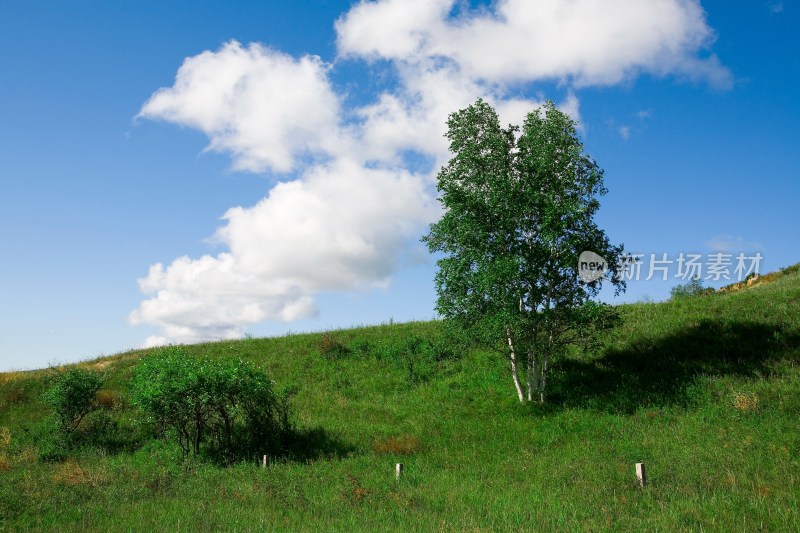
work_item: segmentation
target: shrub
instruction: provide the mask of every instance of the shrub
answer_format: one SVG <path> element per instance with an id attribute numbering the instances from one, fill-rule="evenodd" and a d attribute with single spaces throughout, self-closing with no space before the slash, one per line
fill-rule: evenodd
<path id="1" fill-rule="evenodd" d="M 241 360 L 215 360 L 189 356 L 182 347 L 169 347 L 143 359 L 136 369 L 132 384 L 132 402 L 144 412 L 160 436 L 176 440 L 185 456 L 204 454 L 227 464 L 255 457 L 264 453 L 274 454 L 280 450 L 290 429 L 287 400 L 274 392 L 272 383 L 265 374 Z"/>
<path id="2" fill-rule="evenodd" d="M 68 435 L 76 430 L 86 415 L 97 408 L 96 395 L 102 384 L 102 378 L 98 373 L 80 368 L 73 367 L 57 375 L 51 386 L 45 393 L 44 398 L 46 403 L 54 410 L 59 431 Z"/>
<path id="3" fill-rule="evenodd" d="M 681 284 L 673 287 L 670 292 L 672 300 L 703 294 L 706 290 L 703 286 L 702 281 L 697 277 L 685 284 Z"/>

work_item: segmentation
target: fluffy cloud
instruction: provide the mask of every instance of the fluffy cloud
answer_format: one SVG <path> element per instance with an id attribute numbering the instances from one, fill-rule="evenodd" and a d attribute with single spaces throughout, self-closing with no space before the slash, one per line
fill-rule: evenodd
<path id="1" fill-rule="evenodd" d="M 359 290 L 387 286 L 398 263 L 409 245 L 408 237 L 417 237 L 423 224 L 435 217 L 436 207 L 422 178 L 402 170 L 370 169 L 351 161 L 339 160 L 328 164 L 311 167 L 301 178 L 276 185 L 265 198 L 251 208 L 233 207 L 224 215 L 225 225 L 218 230 L 215 239 L 230 250 L 215 257 L 205 256 L 195 261 L 184 256 L 166 267 L 156 264 L 140 282 L 142 292 L 152 295 L 129 317 L 133 324 L 149 323 L 161 325 L 166 335 L 150 339 L 148 344 L 170 341 L 190 342 L 209 339 L 241 336 L 245 325 L 271 320 L 289 321 L 316 315 L 313 295 L 321 291 Z"/>
<path id="2" fill-rule="evenodd" d="M 294 170 L 297 155 L 324 155 L 337 151 L 336 126 L 339 119 L 339 101 L 329 82 L 327 74 L 328 66 L 315 56 L 305 56 L 298 59 L 257 44 L 245 47 L 232 40 L 216 52 L 207 51 L 186 60 L 178 71 L 173 87 L 160 89 L 145 103 L 139 117 L 165 120 L 200 130 L 210 138 L 209 150 L 231 152 L 236 170 L 259 171 L 270 169 L 281 172 Z"/>
<path id="3" fill-rule="evenodd" d="M 642 72 L 688 76 L 724 84 L 728 74 L 713 58 L 699 55 L 713 37 L 698 3 L 692 0 L 541 1 L 503 0 L 486 9 L 453 15 L 455 0 L 384 0 L 357 4 L 336 22 L 339 60 L 389 61 L 398 82 L 361 107 L 348 106 L 329 78 L 334 67 L 315 56 L 296 58 L 258 44 L 243 46 L 235 41 L 185 60 L 172 87 L 158 89 L 142 107 L 139 117 L 170 122 L 202 131 L 209 137 L 209 149 L 229 153 L 236 170 L 278 173 L 283 179 L 253 206 L 229 208 L 214 238 L 226 251 L 197 258 L 182 257 L 167 265 L 155 264 L 138 284 L 147 297 L 129 317 L 131 323 L 158 325 L 161 334 L 148 339 L 147 345 L 239 337 L 247 325 L 270 320 L 290 321 L 316 315 L 314 296 L 325 291 L 348 291 L 384 287 L 437 213 L 433 176 L 448 156 L 445 134 L 447 115 L 483 96 L 496 107 L 504 123 L 517 123 L 544 98 L 520 96 L 521 85 L 551 78 L 565 82 L 567 96 L 558 107 L 578 119 L 579 101 L 572 89 L 591 84 L 611 85 Z"/>
<path id="4" fill-rule="evenodd" d="M 404 60 L 421 54 L 432 34 L 444 28 L 444 22 L 453 6 L 455 0 L 386 0 L 377 2 L 362 2 L 350 9 L 335 25 L 338 37 L 337 43 L 340 51 L 345 54 L 357 55 L 372 59 L 386 58 Z"/>
<path id="5" fill-rule="evenodd" d="M 251 208 L 234 207 L 224 215 L 227 223 L 216 236 L 229 247 L 243 269 L 265 280 L 283 280 L 285 285 L 302 287 L 307 293 L 358 288 L 364 286 L 386 286 L 407 238 L 414 235 L 421 225 L 435 215 L 436 209 L 421 178 L 400 169 L 370 169 L 351 161 L 340 160 L 328 165 L 312 167 L 301 179 L 282 183 L 273 188 L 267 197 Z"/>
<path id="6" fill-rule="evenodd" d="M 713 33 L 706 23 L 704 11 L 697 0 L 567 0 L 500 0 L 490 9 L 454 17 L 449 16 L 456 0 L 385 0 L 359 3 L 337 22 L 339 52 L 343 56 L 410 61 L 436 57 L 452 61 L 469 77 L 495 83 L 516 82 L 543 79 L 565 80 L 577 86 L 614 84 L 643 71 L 658 75 L 676 74 L 707 79 L 715 84 L 724 86 L 730 83 L 730 74 L 713 55 L 703 59 L 696 55 L 713 41 Z"/>
<path id="7" fill-rule="evenodd" d="M 310 297 L 298 286 L 289 284 L 282 280 L 266 280 L 241 267 L 235 256 L 224 252 L 216 257 L 204 256 L 199 259 L 179 258 L 166 267 L 159 263 L 151 267 L 147 276 L 139 280 L 140 287 L 145 294 L 152 294 L 151 298 L 143 302 L 129 317 L 132 324 L 152 323 L 160 326 L 163 335 L 149 337 L 145 343 L 147 347 L 171 342 L 193 343 L 213 339 L 241 337 L 244 331 L 242 326 L 270 319 L 288 321 L 314 315 L 316 310 Z"/>

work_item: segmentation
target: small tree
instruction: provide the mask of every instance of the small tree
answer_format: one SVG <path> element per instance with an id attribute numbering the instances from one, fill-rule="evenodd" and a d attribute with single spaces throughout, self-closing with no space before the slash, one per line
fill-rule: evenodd
<path id="1" fill-rule="evenodd" d="M 671 288 L 670 292 L 672 300 L 680 299 L 705 293 L 707 290 L 703 285 L 702 280 L 698 277 L 694 277 L 692 280 L 684 284 L 680 284 Z"/>
<path id="2" fill-rule="evenodd" d="M 134 404 L 141 408 L 155 424 L 161 435 L 176 439 L 184 455 L 200 455 L 204 450 L 214 458 L 229 464 L 261 453 L 278 451 L 290 428 L 287 401 L 274 392 L 272 383 L 266 375 L 241 360 L 216 360 L 190 356 L 182 347 L 169 347 L 143 359 L 137 368 L 132 384 Z"/>
<path id="3" fill-rule="evenodd" d="M 102 385 L 102 377 L 96 372 L 79 368 L 73 367 L 57 375 L 49 389 L 45 392 L 44 400 L 55 412 L 59 430 L 66 435 L 73 433 L 79 426 L 84 417 L 97 408 L 96 394 Z"/>
<path id="4" fill-rule="evenodd" d="M 610 279 L 619 291 L 625 288 L 616 273 L 622 246 L 613 246 L 592 219 L 599 207 L 597 197 L 605 194 L 602 170 L 584 152 L 573 120 L 549 102 L 527 116 L 521 131 L 516 127 L 501 128 L 497 114 L 491 106 L 479 99 L 476 103 L 449 116 L 447 135 L 453 157 L 438 175 L 438 188 L 445 213 L 424 238 L 431 252 L 443 252 L 436 278 L 438 296 L 437 311 L 448 320 L 469 331 L 474 339 L 501 350 L 509 358 L 512 378 L 520 402 L 537 400 L 544 402 L 550 359 L 564 352 L 568 345 L 590 341 L 595 331 L 612 325 L 614 313 L 609 306 L 592 301 L 604 279 Z M 609 275 L 584 284 L 577 275 L 581 251 L 592 251 L 604 258 Z"/>

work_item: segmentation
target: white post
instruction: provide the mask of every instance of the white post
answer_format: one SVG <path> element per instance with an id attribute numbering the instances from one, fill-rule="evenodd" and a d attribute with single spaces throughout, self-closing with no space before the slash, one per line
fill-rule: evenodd
<path id="1" fill-rule="evenodd" d="M 267 467 L 268 463 L 268 457 L 267 455 L 263 455 L 262 462 L 262 467 L 265 468 Z"/>
<path id="2" fill-rule="evenodd" d="M 646 478 L 645 467 L 644 463 L 636 463 L 636 474 L 639 484 L 643 488 L 646 484 Z"/>
<path id="3" fill-rule="evenodd" d="M 403 471 L 403 464 L 401 463 L 397 463 L 395 468 L 396 474 L 396 481 L 400 481 Z"/>

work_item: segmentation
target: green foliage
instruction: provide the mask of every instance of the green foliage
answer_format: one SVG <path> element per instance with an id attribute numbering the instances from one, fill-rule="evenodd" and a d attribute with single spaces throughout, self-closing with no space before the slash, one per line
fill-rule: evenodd
<path id="1" fill-rule="evenodd" d="M 453 157 L 438 175 L 439 198 L 445 210 L 441 220 L 431 225 L 429 234 L 423 238 L 431 251 L 445 254 L 437 263 L 437 312 L 470 332 L 474 338 L 490 346 L 503 346 L 514 364 L 526 362 L 527 400 L 535 394 L 543 398 L 549 359 L 611 323 L 612 308 L 592 303 L 604 279 L 583 283 L 578 276 L 578 258 L 583 251 L 593 251 L 606 259 L 610 280 L 619 290 L 625 289 L 617 274 L 622 247 L 612 245 L 593 219 L 599 207 L 598 197 L 604 194 L 603 171 L 583 150 L 574 121 L 548 101 L 542 109 L 528 114 L 520 132 L 517 126 L 501 127 L 495 110 L 480 98 L 476 103 L 449 116 L 447 135 Z M 524 397 L 515 372 L 513 376 L 520 402 Z"/>
<path id="2" fill-rule="evenodd" d="M 458 360 L 469 347 L 463 339 L 456 336 L 448 336 L 442 327 L 437 327 L 433 332 L 427 331 L 423 333 L 413 332 L 405 332 L 399 335 L 387 335 L 379 340 L 372 342 L 365 339 L 357 339 L 352 342 L 350 352 L 355 353 L 363 357 L 371 357 L 381 361 L 388 362 L 405 373 L 406 382 L 411 385 L 418 385 L 429 381 L 445 363 Z"/>
<path id="3" fill-rule="evenodd" d="M 30 431 L 32 441 L 36 443 L 39 458 L 44 461 L 50 463 L 58 462 L 67 458 L 76 448 L 74 434 L 68 434 L 60 429 L 60 421 L 54 414 L 46 417 L 32 427 Z"/>
<path id="4" fill-rule="evenodd" d="M 696 277 L 687 283 L 678 285 L 671 288 L 670 294 L 672 299 L 679 299 L 694 296 L 705 293 L 707 290 L 703 285 L 702 280 L 698 277 Z"/>
<path id="5" fill-rule="evenodd" d="M 51 386 L 44 395 L 45 402 L 54 410 L 57 421 L 58 430 L 65 434 L 70 434 L 77 430 L 85 416 L 97 408 L 96 394 L 102 385 L 102 377 L 96 372 L 76 367 L 72 367 L 56 375 Z"/>
<path id="6" fill-rule="evenodd" d="M 143 359 L 137 368 L 132 383 L 133 403 L 146 413 L 160 435 L 174 438 L 180 446 L 184 456 L 205 454 L 214 459 L 228 464 L 279 451 L 290 429 L 287 399 L 277 395 L 269 378 L 249 364 L 237 359 L 216 360 L 205 357 L 191 357 L 183 347 L 169 347 Z"/>

